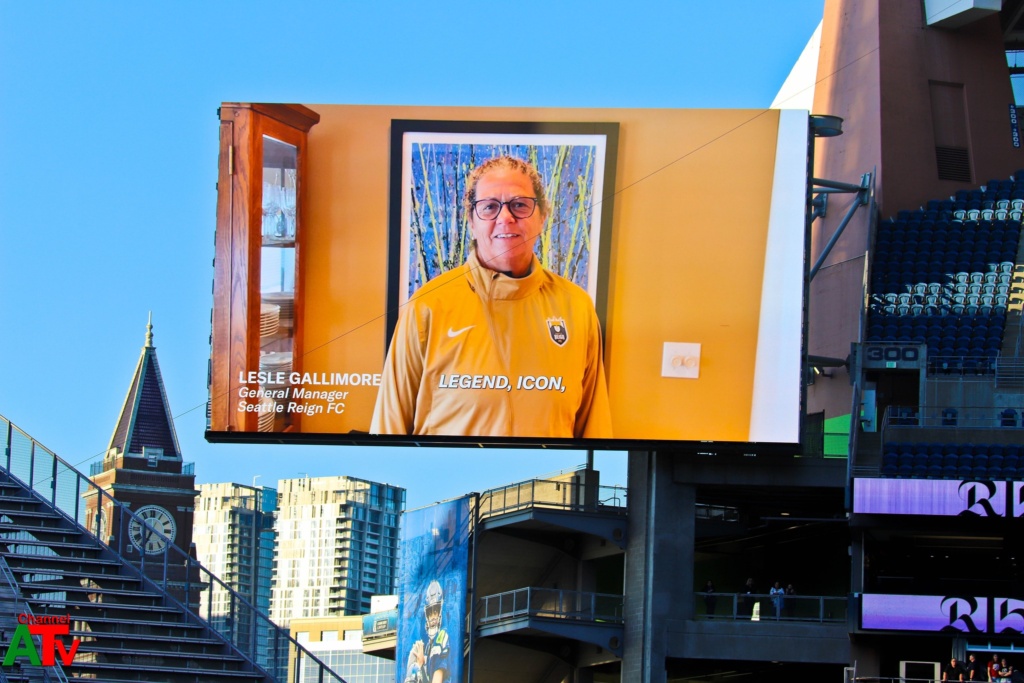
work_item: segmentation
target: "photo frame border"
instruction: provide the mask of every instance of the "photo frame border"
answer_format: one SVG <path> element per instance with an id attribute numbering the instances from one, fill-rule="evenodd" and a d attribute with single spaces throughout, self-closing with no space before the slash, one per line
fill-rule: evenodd
<path id="1" fill-rule="evenodd" d="M 597 253 L 590 256 L 597 259 L 597 274 L 595 286 L 595 308 L 603 330 L 605 326 L 608 298 L 609 266 L 612 234 L 619 128 L 619 122 L 473 121 L 393 119 L 391 123 L 389 183 L 387 278 L 385 334 L 385 350 L 389 346 L 397 323 L 402 302 L 401 290 L 403 261 L 402 251 L 404 225 L 402 205 L 404 188 L 403 174 L 407 164 L 404 153 L 404 136 L 408 133 L 482 134 L 499 136 L 516 135 L 556 136 L 575 135 L 603 136 L 605 140 L 605 157 L 602 178 L 601 217 L 597 228 L 600 236 Z"/>

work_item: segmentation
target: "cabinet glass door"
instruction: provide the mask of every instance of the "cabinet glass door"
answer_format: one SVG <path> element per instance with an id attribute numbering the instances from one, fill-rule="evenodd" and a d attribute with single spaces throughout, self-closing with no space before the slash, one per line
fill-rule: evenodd
<path id="1" fill-rule="evenodd" d="M 298 148 L 268 136 L 263 136 L 261 252 L 260 265 L 260 353 L 259 370 L 275 377 L 286 377 L 292 372 L 294 339 L 296 262 Z M 290 422 L 287 412 L 260 411 L 258 431 L 282 431 Z M 281 390 L 287 387 L 287 383 L 264 384 L 265 389 Z"/>

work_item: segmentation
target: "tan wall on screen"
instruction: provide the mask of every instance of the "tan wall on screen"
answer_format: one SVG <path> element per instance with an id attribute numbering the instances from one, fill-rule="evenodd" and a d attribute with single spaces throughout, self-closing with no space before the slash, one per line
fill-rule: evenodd
<path id="1" fill-rule="evenodd" d="M 385 294 L 388 221 L 390 119 L 549 121 L 611 121 L 620 123 L 606 334 L 606 362 L 616 438 L 640 439 L 708 439 L 740 441 L 747 440 L 764 253 L 778 122 L 778 111 L 741 110 L 500 109 L 496 108 L 308 105 L 323 117 L 310 133 L 307 182 L 308 211 L 304 219 L 301 256 L 305 274 L 305 346 L 302 366 L 305 372 L 380 373 L 385 351 Z M 377 390 L 372 387 L 332 387 L 349 391 L 343 415 L 303 416 L 303 432 L 367 431 Z M 666 341 L 702 343 L 701 375 L 698 380 L 660 378 L 662 344 Z"/>

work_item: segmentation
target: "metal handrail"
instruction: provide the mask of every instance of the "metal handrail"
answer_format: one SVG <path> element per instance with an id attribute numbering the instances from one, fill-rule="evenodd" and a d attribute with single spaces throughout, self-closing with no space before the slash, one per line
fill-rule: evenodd
<path id="1" fill-rule="evenodd" d="M 958 382 L 970 379 L 989 381 L 997 374 L 1000 363 L 999 358 L 976 355 L 939 355 L 928 357 L 928 381 L 941 383 Z"/>
<path id="2" fill-rule="evenodd" d="M 487 490 L 480 495 L 479 502 L 480 517 L 483 518 L 527 508 L 542 507 L 574 511 L 598 511 L 625 514 L 627 489 L 620 486 L 594 486 L 581 481 L 573 480 L 531 479 Z"/>
<path id="3" fill-rule="evenodd" d="M 6 432 L 4 459 L 0 468 L 74 525 L 94 536 L 100 545 L 113 551 L 128 570 L 139 576 L 143 582 L 163 591 L 167 599 L 210 633 L 223 640 L 240 657 L 257 670 L 264 671 L 276 680 L 287 680 L 290 659 L 293 655 L 296 675 L 307 659 L 320 670 L 314 674 L 318 680 L 345 683 L 344 679 L 234 590 L 154 528 L 72 466 L 1 415 L 0 428 Z M 143 534 L 143 547 L 156 536 L 164 547 L 155 554 L 139 553 L 141 560 L 137 566 L 126 559 L 129 543 L 127 530 L 134 522 Z M 228 612 L 214 614 L 212 595 L 214 587 L 228 596 Z M 94 529 L 86 526 L 85 503 L 94 495 L 98 499 L 92 509 L 102 511 L 91 520 Z M 200 613 L 203 602 L 207 608 L 205 617 Z"/>
<path id="4" fill-rule="evenodd" d="M 703 619 L 745 621 L 781 621 L 827 623 L 846 623 L 849 606 L 849 596 L 793 595 L 774 595 L 762 593 L 699 592 L 694 593 L 697 597 L 696 604 L 704 607 L 697 610 L 696 618 Z"/>
<path id="5" fill-rule="evenodd" d="M 590 622 L 623 623 L 623 607 L 624 599 L 623 595 L 534 587 L 522 588 L 482 597 L 478 602 L 478 613 L 477 624 L 484 625 L 526 616 L 576 620 Z"/>
<path id="6" fill-rule="evenodd" d="M 885 433 L 890 428 L 914 427 L 927 428 L 953 428 L 1010 430 L 1024 428 L 1024 412 L 1020 405 L 988 406 L 937 406 L 933 407 L 899 406 L 891 405 L 886 408 L 881 425 L 882 441 L 886 442 Z M 1012 418 L 1005 417 L 1003 412 L 1012 409 Z"/>

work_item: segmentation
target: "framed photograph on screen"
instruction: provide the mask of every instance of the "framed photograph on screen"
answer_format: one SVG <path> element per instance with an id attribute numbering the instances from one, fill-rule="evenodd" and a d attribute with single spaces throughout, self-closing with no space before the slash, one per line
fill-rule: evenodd
<path id="1" fill-rule="evenodd" d="M 509 156 L 527 161 L 536 168 L 542 179 L 550 209 L 534 251 L 543 266 L 577 284 L 589 293 L 604 324 L 607 295 L 607 267 L 610 244 L 618 132 L 618 123 L 437 121 L 433 120 L 391 120 L 391 147 L 386 344 L 390 341 L 401 308 L 420 287 L 438 275 L 464 263 L 472 246 L 468 216 L 463 205 L 467 176 L 482 163 L 494 157 Z"/>

